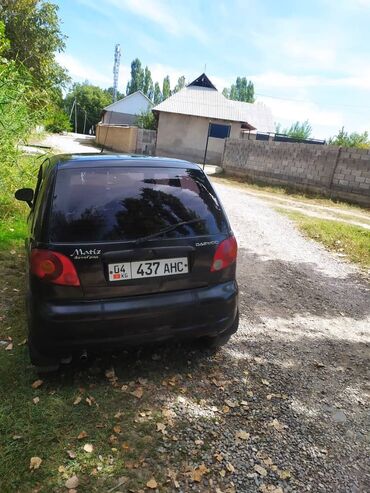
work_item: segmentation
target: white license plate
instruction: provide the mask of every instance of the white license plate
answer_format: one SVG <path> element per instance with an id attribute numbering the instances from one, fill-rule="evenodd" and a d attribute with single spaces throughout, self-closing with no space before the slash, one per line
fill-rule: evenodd
<path id="1" fill-rule="evenodd" d="M 156 260 L 116 263 L 108 264 L 109 281 L 118 281 L 151 277 L 157 277 L 184 274 L 189 272 L 187 257 L 181 257 L 179 258 L 160 259 Z"/>

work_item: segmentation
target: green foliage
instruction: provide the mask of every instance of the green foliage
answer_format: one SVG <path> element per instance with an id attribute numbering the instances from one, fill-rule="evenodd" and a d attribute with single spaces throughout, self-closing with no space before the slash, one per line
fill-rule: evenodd
<path id="1" fill-rule="evenodd" d="M 65 111 L 55 106 L 52 106 L 49 111 L 49 114 L 44 122 L 45 130 L 54 133 L 60 133 L 66 131 L 71 131 L 72 127 L 70 122 L 69 117 Z"/>
<path id="2" fill-rule="evenodd" d="M 72 86 L 72 90 L 67 94 L 64 102 L 66 111 L 70 113 L 75 99 L 77 102 L 77 127 L 73 130 L 78 133 L 82 133 L 83 131 L 85 119 L 85 111 L 86 113 L 86 132 L 92 125 L 96 125 L 101 119 L 101 115 L 103 108 L 111 104 L 112 100 L 111 95 L 106 91 L 97 86 L 92 85 L 87 82 L 82 83 L 76 83 Z"/>
<path id="3" fill-rule="evenodd" d="M 142 67 L 141 61 L 137 58 L 132 61 L 131 66 L 131 78 L 127 85 L 126 94 L 128 95 L 133 93 L 139 90 L 143 90 L 144 82 L 144 71 Z"/>
<path id="4" fill-rule="evenodd" d="M 157 123 L 155 118 L 154 115 L 150 109 L 149 111 L 145 112 L 143 112 L 138 116 L 136 120 L 136 124 L 141 128 L 146 129 L 155 130 L 156 128 Z"/>
<path id="5" fill-rule="evenodd" d="M 0 58 L 0 153 L 1 157 L 0 176 L 0 191 L 1 189 L 0 205 L 9 202 L 9 195 L 18 185 L 23 174 L 23 170 L 20 164 L 20 156 L 17 146 L 20 142 L 25 141 L 30 131 L 41 119 L 42 115 L 41 110 L 35 110 L 41 105 L 38 99 L 39 93 L 33 91 L 33 79 L 24 67 L 4 58 Z M 8 45 L 8 41 L 5 37 L 4 23 L 0 22 L 0 57 Z"/>
<path id="6" fill-rule="evenodd" d="M 161 90 L 158 82 L 156 82 L 154 86 L 154 92 L 153 99 L 154 105 L 156 105 L 160 103 L 163 99 Z"/>
<path id="7" fill-rule="evenodd" d="M 164 78 L 163 82 L 162 91 L 162 96 L 163 100 L 164 100 L 171 96 L 171 94 L 170 79 L 168 75 Z"/>
<path id="8" fill-rule="evenodd" d="M 144 72 L 144 76 L 142 92 L 150 99 L 152 100 L 153 99 L 154 89 L 153 83 L 151 75 L 151 72 L 147 66 L 146 65 Z"/>
<path id="9" fill-rule="evenodd" d="M 111 102 L 113 102 L 114 87 L 110 87 L 107 89 L 104 90 L 109 94 L 111 98 Z M 117 100 L 123 99 L 125 96 L 125 94 L 117 90 Z"/>
<path id="10" fill-rule="evenodd" d="M 182 76 L 178 78 L 178 81 L 173 91 L 173 93 L 175 93 L 179 91 L 185 87 L 185 76 Z"/>
<path id="11" fill-rule="evenodd" d="M 345 147 L 366 148 L 370 148 L 370 141 L 368 132 L 366 131 L 361 134 L 361 133 L 354 132 L 349 134 L 344 130 L 343 126 L 336 136 L 329 138 L 329 144 Z"/>
<path id="12" fill-rule="evenodd" d="M 131 62 L 131 78 L 127 85 L 126 93 L 128 95 L 140 90 L 156 105 L 163 101 L 178 91 L 185 87 L 185 76 L 180 76 L 173 91 L 171 91 L 170 80 L 169 76 L 166 76 L 163 81 L 162 91 L 158 82 L 153 83 L 150 69 L 146 66 L 143 70 L 141 61 L 137 58 Z"/>
<path id="13" fill-rule="evenodd" d="M 255 100 L 254 95 L 254 84 L 246 79 L 246 77 L 237 77 L 235 84 L 232 84 L 230 88 L 224 88 L 222 94 L 227 98 L 233 100 L 241 101 L 245 102 L 254 103 Z"/>
<path id="14" fill-rule="evenodd" d="M 301 140 L 309 139 L 312 133 L 312 128 L 308 120 L 307 120 L 302 123 L 298 121 L 292 124 L 290 128 L 283 129 L 280 123 L 276 124 L 275 133 L 283 134 L 296 139 Z"/>
<path id="15" fill-rule="evenodd" d="M 55 60 L 55 53 L 63 50 L 65 46 L 65 36 L 61 33 L 58 15 L 58 6 L 50 2 L 39 0 L 3 0 L 0 4 L 0 17 L 5 26 L 5 36 L 10 41 L 3 54 L 8 60 L 12 60 L 26 68 L 33 77 L 34 85 L 42 92 L 50 93 L 66 83 L 68 79 L 67 73 Z"/>

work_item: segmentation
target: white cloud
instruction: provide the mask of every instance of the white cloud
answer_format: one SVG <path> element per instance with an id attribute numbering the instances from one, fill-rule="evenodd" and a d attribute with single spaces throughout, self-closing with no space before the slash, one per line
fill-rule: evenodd
<path id="1" fill-rule="evenodd" d="M 110 71 L 99 71 L 95 68 L 92 67 L 72 56 L 64 53 L 59 53 L 56 57 L 58 63 L 67 69 L 70 75 L 74 81 L 83 81 L 88 80 L 90 83 L 105 87 L 113 86 L 113 75 L 112 68 Z M 120 80 L 124 79 L 127 80 L 129 76 L 129 71 L 126 67 L 122 66 L 120 68 Z M 112 58 L 112 67 L 113 69 L 113 56 Z"/>
<path id="2" fill-rule="evenodd" d="M 343 115 L 341 111 L 323 109 L 315 103 L 308 101 L 291 101 L 264 96 L 260 96 L 256 100 L 264 103 L 271 108 L 275 119 L 278 121 L 281 119 L 292 121 L 303 121 L 308 119 L 312 123 L 327 126 L 335 126 L 337 127 L 343 125 Z"/>
<path id="3" fill-rule="evenodd" d="M 294 122 L 298 121 L 302 122 L 308 119 L 313 128 L 313 137 L 320 138 L 326 138 L 333 134 L 344 125 L 345 119 L 342 111 L 324 109 L 315 103 L 309 101 L 303 102 L 286 100 L 268 97 L 258 97 L 256 101 L 265 103 L 272 111 L 274 119 L 276 123 L 280 122 L 285 126 L 289 126 Z"/>
<path id="4" fill-rule="evenodd" d="M 122 11 L 129 11 L 138 16 L 143 17 L 158 25 L 167 32 L 176 36 L 182 36 L 187 35 L 195 38 L 202 42 L 206 41 L 207 37 L 203 30 L 188 18 L 184 18 L 183 14 L 179 15 L 179 12 L 171 11 L 171 6 L 176 5 L 172 3 L 170 4 L 159 0 L 105 0 L 110 4 Z M 182 7 L 182 3 L 177 3 L 176 7 Z"/>

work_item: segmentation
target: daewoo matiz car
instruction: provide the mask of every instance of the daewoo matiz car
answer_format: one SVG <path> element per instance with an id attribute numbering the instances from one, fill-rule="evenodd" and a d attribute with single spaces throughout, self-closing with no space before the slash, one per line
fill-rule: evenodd
<path id="1" fill-rule="evenodd" d="M 28 281 L 27 302 L 29 333 L 28 341 L 31 360 L 40 370 L 56 369 L 61 359 L 77 352 L 82 353 L 168 339 L 201 338 L 212 348 L 225 344 L 238 327 L 238 290 L 235 277 L 237 244 L 221 204 L 207 177 L 198 165 L 175 159 L 96 154 L 54 156 L 41 165 L 35 190 L 22 188 L 15 193 L 16 198 L 27 202 L 31 208 L 28 220 L 29 232 L 26 244 L 28 263 Z"/>

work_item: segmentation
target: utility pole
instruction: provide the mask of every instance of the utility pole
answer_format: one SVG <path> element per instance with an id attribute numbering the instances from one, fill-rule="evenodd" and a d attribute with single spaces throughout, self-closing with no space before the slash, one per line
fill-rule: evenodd
<path id="1" fill-rule="evenodd" d="M 69 120 L 71 120 L 75 104 L 75 100 L 74 100 L 72 105 L 69 117 Z"/>
<path id="2" fill-rule="evenodd" d="M 116 44 L 115 47 L 114 61 L 113 72 L 113 101 L 114 103 L 117 99 L 117 94 L 118 82 L 119 72 L 121 53 L 120 44 Z"/>
<path id="3" fill-rule="evenodd" d="M 77 124 L 77 102 L 76 97 L 74 101 L 75 113 L 75 128 L 74 126 L 75 133 L 78 133 Z"/>
<path id="4" fill-rule="evenodd" d="M 85 109 L 84 112 L 84 123 L 83 130 L 83 134 L 85 134 L 86 124 L 87 117 L 87 113 Z"/>

